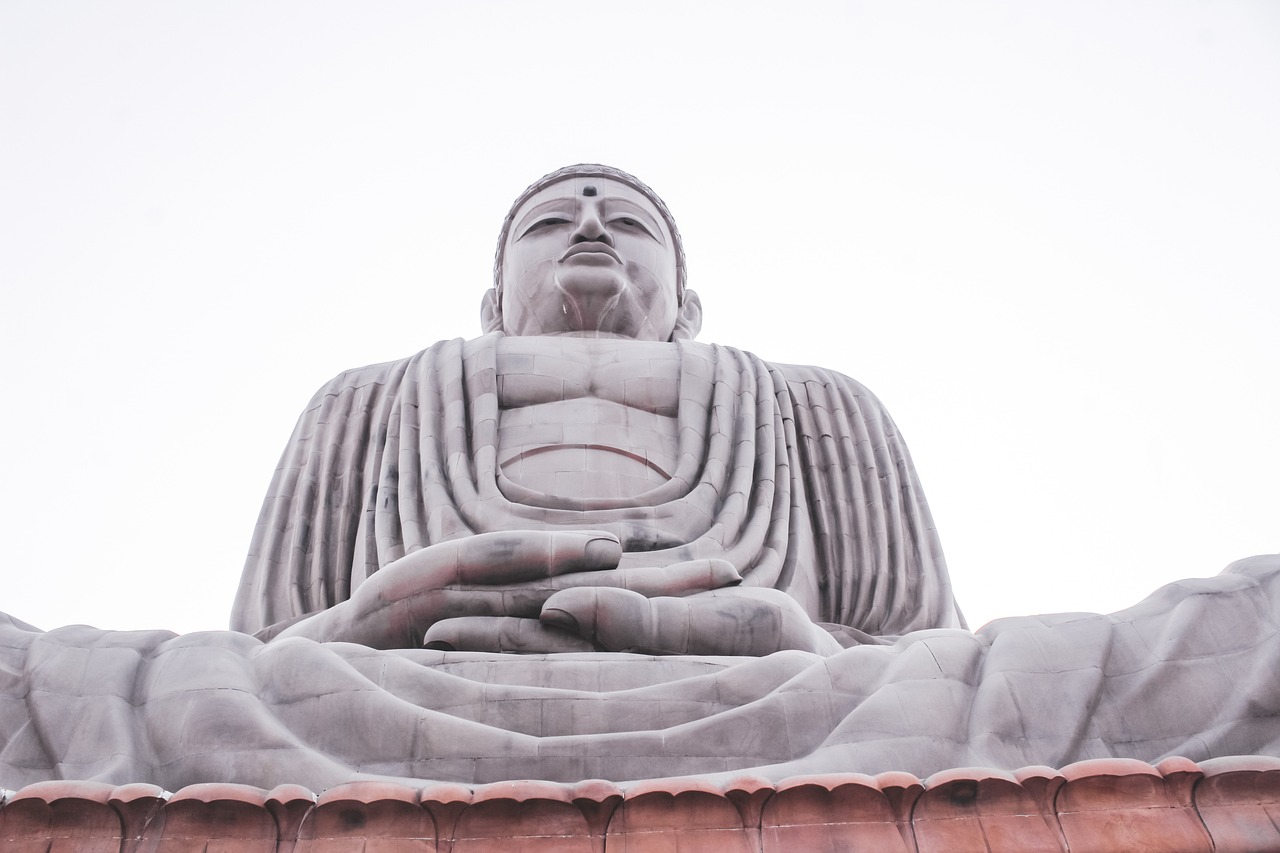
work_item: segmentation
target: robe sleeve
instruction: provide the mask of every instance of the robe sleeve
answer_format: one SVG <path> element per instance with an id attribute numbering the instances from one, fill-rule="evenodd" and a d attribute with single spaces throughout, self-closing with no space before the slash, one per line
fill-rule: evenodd
<path id="1" fill-rule="evenodd" d="M 256 525 L 232 613 L 231 629 L 251 633 L 331 607 L 349 597 L 352 585 L 378 569 L 378 559 L 371 538 L 360 534 L 376 508 L 376 494 L 391 406 L 409 363 L 405 360 L 361 368 L 340 374 L 317 391 L 300 417 L 275 472 Z"/>
<path id="2" fill-rule="evenodd" d="M 822 621 L 842 624 L 873 635 L 898 635 L 919 629 L 966 626 L 954 598 L 937 531 L 904 440 L 881 402 L 863 386 L 846 376 L 819 368 L 783 365 L 781 369 L 792 395 L 798 475 L 814 534 Z"/>

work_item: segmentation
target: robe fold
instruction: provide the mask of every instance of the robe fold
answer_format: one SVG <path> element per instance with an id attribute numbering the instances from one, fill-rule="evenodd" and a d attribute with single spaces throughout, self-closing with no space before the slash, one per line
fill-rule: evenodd
<path id="1" fill-rule="evenodd" d="M 270 788 L 289 781 L 318 790 L 360 777 L 480 783 L 525 778 L 565 781 L 755 772 L 775 781 L 802 773 L 907 771 L 922 777 L 945 768 L 980 765 L 1009 769 L 1111 756 L 1155 761 L 1176 753 L 1197 761 L 1232 754 L 1280 754 L 1280 556 L 1241 561 L 1216 578 L 1172 583 L 1133 608 L 1112 615 L 1066 614 L 998 620 L 975 634 L 962 629 L 926 503 L 901 438 L 878 401 L 850 379 L 815 368 L 772 365 L 733 349 L 682 344 L 679 462 L 670 480 L 633 499 L 593 500 L 533 494 L 504 479 L 498 464 L 495 338 L 442 343 L 406 360 L 344 373 L 316 394 L 285 451 L 255 532 L 231 631 L 176 636 L 163 631 L 109 632 L 78 625 L 44 632 L 0 614 L 0 786 L 13 789 L 50 778 L 154 783 L 171 790 L 199 782 L 230 781 Z M 662 565 L 699 557 L 728 557 L 751 584 L 786 590 L 814 619 L 896 639 L 850 647 L 829 657 L 793 651 L 755 658 L 615 654 L 503 655 L 411 649 L 392 651 L 294 638 L 264 643 L 247 633 L 333 605 L 381 567 L 410 551 L 478 532 L 528 528 L 608 528 L 625 543 L 624 566 Z"/>
<path id="2" fill-rule="evenodd" d="M 319 790 L 353 779 L 440 780 L 474 783 L 530 778 L 563 781 L 602 778 L 623 782 L 669 775 L 755 773 L 774 781 L 804 773 L 908 771 L 922 777 L 952 767 L 1062 766 L 1082 759 L 1116 756 L 1154 762 L 1175 754 L 1197 761 L 1234 754 L 1280 755 L 1280 556 L 1243 560 L 1218 577 L 1171 583 L 1136 606 L 1109 616 L 1081 613 L 1001 619 L 978 631 L 935 629 L 909 633 L 890 645 L 856 645 L 830 657 L 788 651 L 761 658 L 651 657 L 631 654 L 499 655 L 423 650 L 377 651 L 359 645 L 292 639 L 263 643 L 243 633 L 108 632 L 77 625 L 44 633 L 0 616 L 0 784 L 11 789 L 54 777 L 158 784 L 170 790 L 204 781 L 235 781 L 268 789 L 287 781 Z"/>
<path id="3" fill-rule="evenodd" d="M 303 413 L 275 474 L 257 525 L 235 605 L 232 628 L 249 633 L 335 605 L 372 573 L 405 554 L 433 544 L 489 531 L 561 528 L 610 530 L 624 545 L 623 567 L 644 567 L 708 557 L 727 558 L 743 575 L 745 585 L 776 587 L 794 596 L 815 621 L 843 625 L 872 635 L 897 635 L 921 628 L 962 626 L 932 519 L 904 442 L 879 400 L 850 378 L 818 368 L 768 364 L 754 355 L 725 347 L 681 343 L 679 462 L 670 480 L 635 498 L 604 500 L 541 495 L 506 480 L 498 465 L 497 334 L 473 340 L 442 342 L 410 358 L 343 373 L 319 390 Z"/>

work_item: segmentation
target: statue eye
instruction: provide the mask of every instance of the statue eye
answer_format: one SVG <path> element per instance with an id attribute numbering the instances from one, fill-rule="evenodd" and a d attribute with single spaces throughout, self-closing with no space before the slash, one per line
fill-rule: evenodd
<path id="1" fill-rule="evenodd" d="M 569 224 L 569 220 L 565 218 L 556 216 L 546 217 L 537 221 L 527 228 L 521 235 L 521 237 L 526 236 L 536 231 L 554 227 L 560 225 Z"/>
<path id="2" fill-rule="evenodd" d="M 621 225 L 628 228 L 632 228 L 640 231 L 652 237 L 654 236 L 648 227 L 642 222 L 630 217 L 622 216 L 611 219 L 611 224 Z"/>

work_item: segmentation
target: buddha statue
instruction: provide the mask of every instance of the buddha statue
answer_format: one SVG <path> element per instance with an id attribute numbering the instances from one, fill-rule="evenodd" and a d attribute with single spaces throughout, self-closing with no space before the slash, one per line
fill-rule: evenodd
<path id="1" fill-rule="evenodd" d="M 826 370 L 770 365 L 747 353 L 693 342 L 702 321 L 699 297 L 687 286 L 680 234 L 662 199 L 636 178 L 608 167 L 581 164 L 549 174 L 524 192 L 506 217 L 497 248 L 494 286 L 483 298 L 484 338 L 439 345 L 406 360 L 345 373 L 321 389 L 300 421 L 264 506 L 233 617 L 233 628 L 259 635 L 353 641 L 377 648 L 431 647 L 490 652 L 640 651 L 659 654 L 764 654 L 788 648 L 829 654 L 858 639 L 961 624 L 932 522 L 905 446 L 881 404 L 858 383 Z"/>
<path id="2" fill-rule="evenodd" d="M 519 196 L 501 228 L 493 287 L 482 299 L 483 336 L 442 342 L 406 359 L 347 371 L 320 388 L 300 418 L 263 503 L 228 631 L 183 635 L 70 626 L 46 632 L 0 614 L 0 785 L 13 789 L 50 778 L 156 783 L 172 790 L 197 782 L 298 783 L 317 790 L 355 779 L 444 780 L 470 784 L 515 779 L 632 781 L 664 776 L 754 773 L 776 781 L 796 774 L 1054 765 L 1107 756 L 1145 759 L 1280 753 L 1280 557 L 1243 559 L 1217 577 L 1171 583 L 1134 607 L 1109 615 L 1074 613 L 1004 619 L 969 633 L 954 601 L 933 522 L 903 440 L 879 401 L 851 378 L 820 368 L 767 363 L 751 353 L 696 341 L 702 305 L 687 284 L 680 232 L 661 198 L 636 178 L 606 166 L 578 165 L 548 174 Z"/>

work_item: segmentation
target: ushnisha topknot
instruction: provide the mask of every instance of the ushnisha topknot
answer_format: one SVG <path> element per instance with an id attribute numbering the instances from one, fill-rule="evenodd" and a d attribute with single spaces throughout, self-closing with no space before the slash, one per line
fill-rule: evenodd
<path id="1" fill-rule="evenodd" d="M 544 176 L 525 189 L 512 205 L 503 222 L 498 241 L 494 266 L 494 287 L 499 295 L 502 291 L 502 267 L 507 239 L 516 211 L 533 195 L 556 182 L 581 177 L 596 177 L 616 181 L 631 187 L 641 193 L 652 202 L 662 216 L 673 238 L 676 261 L 678 305 L 683 303 L 686 284 L 686 263 L 682 240 L 674 219 L 663 200 L 648 186 L 632 175 L 619 169 L 601 164 L 575 164 L 558 169 Z"/>

